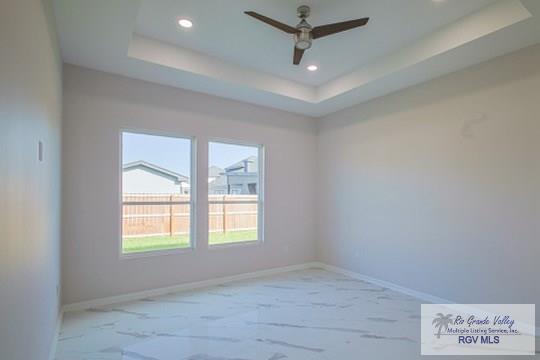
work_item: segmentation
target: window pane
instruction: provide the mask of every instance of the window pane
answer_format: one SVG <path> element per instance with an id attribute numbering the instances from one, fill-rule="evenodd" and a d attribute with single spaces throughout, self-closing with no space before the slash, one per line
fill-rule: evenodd
<path id="1" fill-rule="evenodd" d="M 191 140 L 187 139 L 152 135 L 129 133 L 125 132 L 122 136 L 123 147 L 122 152 L 122 250 L 124 254 L 152 251 L 186 248 L 191 246 L 190 232 L 191 226 Z"/>
<path id="2" fill-rule="evenodd" d="M 259 160 L 259 148 L 255 146 L 249 146 L 210 142 L 209 147 L 209 175 L 208 179 L 209 207 L 209 244 L 214 245 L 258 240 L 259 197 L 260 187 Z"/>

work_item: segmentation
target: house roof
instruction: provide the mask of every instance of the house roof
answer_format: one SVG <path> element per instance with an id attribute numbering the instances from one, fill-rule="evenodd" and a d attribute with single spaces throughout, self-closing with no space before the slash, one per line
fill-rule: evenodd
<path id="1" fill-rule="evenodd" d="M 255 168 L 257 165 L 257 156 L 251 156 L 247 158 L 246 158 L 231 165 L 225 168 L 226 171 L 229 172 L 241 169 L 245 168 L 244 167 L 246 162 L 248 163 L 248 172 L 254 172 L 249 170 L 253 170 L 251 166 L 249 164 L 255 164 Z"/>
<path id="2" fill-rule="evenodd" d="M 156 173 L 160 174 L 164 176 L 172 179 L 178 182 L 188 182 L 189 178 L 183 175 L 161 167 L 157 165 L 141 160 L 132 162 L 123 165 L 123 169 L 124 171 L 138 168 L 142 168 L 150 171 Z"/>

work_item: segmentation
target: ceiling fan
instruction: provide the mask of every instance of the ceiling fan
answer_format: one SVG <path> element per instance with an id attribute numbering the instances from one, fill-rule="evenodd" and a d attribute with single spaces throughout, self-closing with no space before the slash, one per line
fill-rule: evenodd
<path id="1" fill-rule="evenodd" d="M 359 19 L 330 24 L 313 27 L 306 21 L 310 14 L 310 6 L 303 5 L 298 7 L 297 11 L 297 15 L 301 20 L 299 24 L 295 27 L 290 26 L 260 14 L 253 11 L 245 11 L 244 13 L 278 29 L 290 34 L 293 34 L 295 43 L 293 61 L 293 65 L 299 65 L 305 50 L 310 48 L 313 40 L 330 35 L 366 25 L 370 21 L 368 17 Z"/>

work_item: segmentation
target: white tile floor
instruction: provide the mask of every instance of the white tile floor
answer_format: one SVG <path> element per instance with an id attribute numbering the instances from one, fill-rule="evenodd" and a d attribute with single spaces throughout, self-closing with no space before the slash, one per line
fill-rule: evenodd
<path id="1" fill-rule="evenodd" d="M 189 292 L 185 292 L 90 310 L 65 314 L 57 350 L 57 360 L 117 360 L 277 360 L 281 359 L 310 360 L 326 359 L 339 360 L 378 359 L 420 359 L 419 322 L 420 303 L 417 299 L 368 283 L 325 271 L 316 269 L 289 273 Z"/>

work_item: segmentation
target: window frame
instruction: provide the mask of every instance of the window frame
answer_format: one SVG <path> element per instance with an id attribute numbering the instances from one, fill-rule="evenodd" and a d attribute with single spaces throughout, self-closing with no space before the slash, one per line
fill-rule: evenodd
<path id="1" fill-rule="evenodd" d="M 119 182 L 118 187 L 119 191 L 118 198 L 118 225 L 119 230 L 118 251 L 118 256 L 120 260 L 124 260 L 148 257 L 190 253 L 194 251 L 197 245 L 197 190 L 198 168 L 197 164 L 198 158 L 198 153 L 197 138 L 194 136 L 189 136 L 169 131 L 127 128 L 121 128 L 119 131 L 119 159 L 118 166 Z M 128 253 L 123 253 L 123 156 L 123 135 L 126 133 L 144 135 L 165 137 L 188 140 L 190 141 L 190 238 L 190 246 L 185 248 L 146 251 L 142 252 Z"/>
<path id="2" fill-rule="evenodd" d="M 265 209 L 265 199 L 264 195 L 266 178 L 266 174 L 265 169 L 266 165 L 266 148 L 264 144 L 260 143 L 247 142 L 242 140 L 237 140 L 212 137 L 207 139 L 207 167 L 210 167 L 210 143 L 217 143 L 242 146 L 253 147 L 257 148 L 258 160 L 259 185 L 257 203 L 258 207 L 257 220 L 257 239 L 255 240 L 240 241 L 231 243 L 219 244 L 211 244 L 210 241 L 209 211 L 208 210 L 209 206 L 207 206 L 206 217 L 206 229 L 207 245 L 209 250 L 215 250 L 224 249 L 241 246 L 254 246 L 263 244 L 265 241 L 264 219 Z M 207 205 L 210 205 L 209 199 L 207 190 L 207 195 L 205 200 Z"/>

